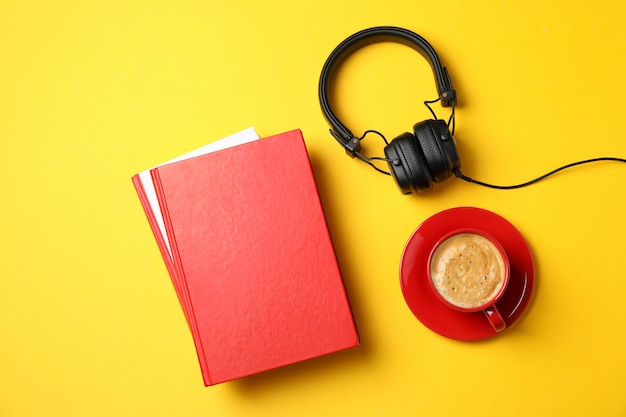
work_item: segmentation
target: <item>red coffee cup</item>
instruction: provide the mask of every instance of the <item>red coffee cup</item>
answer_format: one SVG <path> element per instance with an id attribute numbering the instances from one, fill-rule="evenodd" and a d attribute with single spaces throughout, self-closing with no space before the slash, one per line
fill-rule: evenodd
<path id="1" fill-rule="evenodd" d="M 430 252 L 426 266 L 429 285 L 437 297 L 447 306 L 458 311 L 470 313 L 482 311 L 496 332 L 503 331 L 506 327 L 506 323 L 495 305 L 505 292 L 510 278 L 510 263 L 506 253 L 500 243 L 490 235 L 481 230 L 465 228 L 452 231 L 439 239 Z"/>

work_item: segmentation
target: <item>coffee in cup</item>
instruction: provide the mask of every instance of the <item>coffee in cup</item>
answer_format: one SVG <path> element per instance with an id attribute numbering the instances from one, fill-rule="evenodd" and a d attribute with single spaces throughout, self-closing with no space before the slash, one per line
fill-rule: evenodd
<path id="1" fill-rule="evenodd" d="M 494 239 L 481 231 L 473 230 L 459 230 L 444 236 L 434 248 L 429 257 L 429 274 L 431 287 L 439 298 L 448 306 L 460 311 L 467 312 L 484 311 L 491 324 L 496 331 L 502 331 L 506 326 L 495 305 L 504 292 L 508 283 L 510 270 L 508 259 L 501 245 Z"/>

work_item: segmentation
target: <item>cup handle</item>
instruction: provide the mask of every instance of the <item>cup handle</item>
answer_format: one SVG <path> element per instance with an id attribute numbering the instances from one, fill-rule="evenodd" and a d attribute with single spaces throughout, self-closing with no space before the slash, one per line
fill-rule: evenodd
<path id="1" fill-rule="evenodd" d="M 483 310 L 484 313 L 493 328 L 496 332 L 500 332 L 506 329 L 506 323 L 499 312 L 495 305 L 490 306 Z"/>

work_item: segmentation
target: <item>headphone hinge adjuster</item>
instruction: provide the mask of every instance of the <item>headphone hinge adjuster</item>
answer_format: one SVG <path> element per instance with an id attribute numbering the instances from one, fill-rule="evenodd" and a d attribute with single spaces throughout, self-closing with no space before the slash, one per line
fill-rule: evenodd
<path id="1" fill-rule="evenodd" d="M 449 107 L 455 104 L 456 98 L 456 91 L 452 89 L 441 92 L 440 98 L 441 100 L 441 105 L 444 107 Z"/>
<path id="2" fill-rule="evenodd" d="M 331 134 L 344 148 L 348 156 L 354 158 L 361 149 L 360 138 L 355 137 L 350 135 L 348 140 L 346 142 L 345 138 L 340 137 L 335 131 L 331 129 L 330 132 Z"/>

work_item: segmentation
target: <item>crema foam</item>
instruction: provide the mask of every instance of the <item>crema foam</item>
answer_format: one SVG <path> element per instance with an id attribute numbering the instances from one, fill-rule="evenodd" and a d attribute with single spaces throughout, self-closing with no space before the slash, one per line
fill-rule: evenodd
<path id="1" fill-rule="evenodd" d="M 504 259 L 497 247 L 488 239 L 475 233 L 459 233 L 448 238 L 438 246 L 431 259 L 430 269 L 432 282 L 437 292 L 446 300 L 453 305 L 462 308 L 475 308 L 486 304 L 499 294 L 505 281 L 506 268 Z"/>

